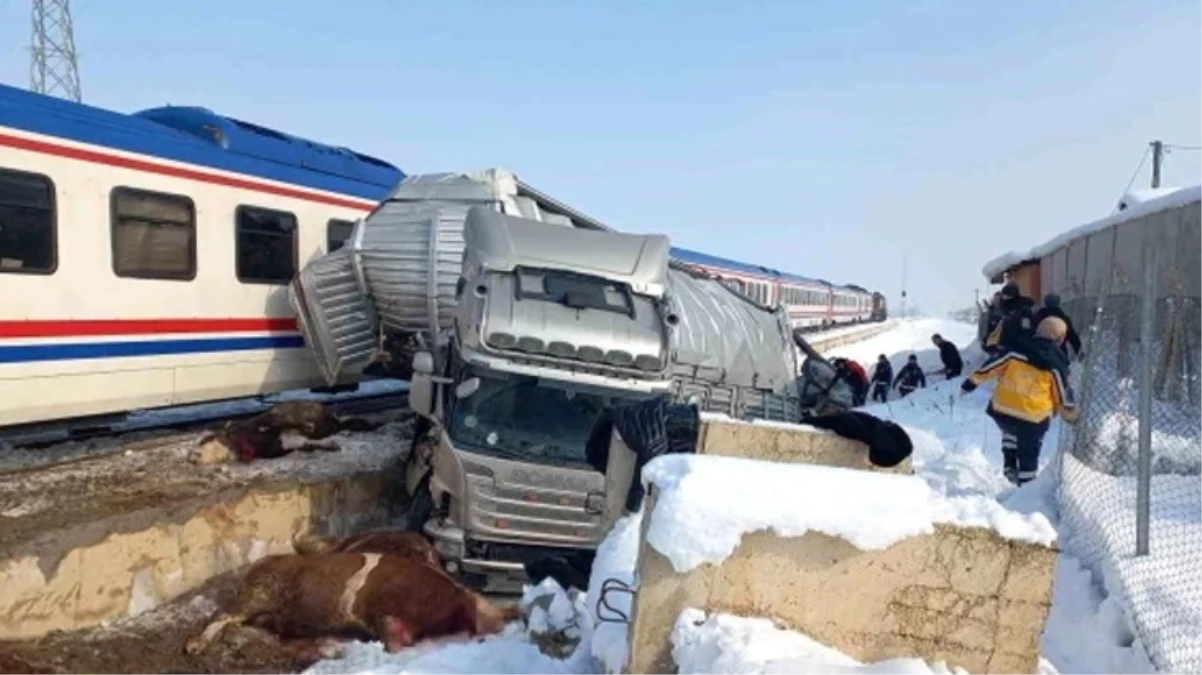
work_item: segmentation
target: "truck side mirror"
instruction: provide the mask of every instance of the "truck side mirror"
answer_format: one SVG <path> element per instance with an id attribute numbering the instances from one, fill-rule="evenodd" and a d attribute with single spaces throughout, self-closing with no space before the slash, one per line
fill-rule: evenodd
<path id="1" fill-rule="evenodd" d="M 413 360 L 413 373 L 411 377 L 409 392 L 409 404 L 416 414 L 429 418 L 433 413 L 434 393 L 434 382 L 433 378 L 434 364 L 432 355 L 428 352 L 422 351 L 415 354 Z"/>
<path id="2" fill-rule="evenodd" d="M 481 383 L 479 377 L 472 377 L 460 383 L 455 389 L 455 395 L 457 399 L 464 399 L 469 397 L 475 393 L 479 388 Z"/>

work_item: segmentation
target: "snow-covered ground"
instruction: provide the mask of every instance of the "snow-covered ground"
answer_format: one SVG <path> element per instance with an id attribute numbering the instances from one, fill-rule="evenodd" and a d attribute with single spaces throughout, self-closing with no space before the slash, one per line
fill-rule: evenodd
<path id="1" fill-rule="evenodd" d="M 620 520 L 600 547 L 586 598 L 558 599 L 528 627 L 534 634 L 551 626 L 572 623 L 580 645 L 566 658 L 547 657 L 534 646 L 530 632 L 513 625 L 506 633 L 473 643 L 427 645 L 389 656 L 376 644 L 351 644 L 345 659 L 319 663 L 312 672 L 495 672 L 559 673 L 616 672 L 626 655 L 626 626 L 619 620 L 630 611 L 630 595 L 621 590 L 633 581 L 642 518 L 636 515 Z M 914 464 L 921 481 L 909 496 L 911 511 L 921 511 L 930 495 L 946 503 L 978 503 L 995 500 L 1021 522 L 1058 524 L 1054 477 L 1047 470 L 1033 482 L 1015 490 L 1001 475 L 1000 433 L 983 412 L 992 387 L 983 387 L 965 398 L 958 395 L 959 381 L 943 382 L 933 377 L 926 389 L 864 410 L 905 426 L 915 444 Z M 807 637 L 754 617 L 708 616 L 694 609 L 682 615 L 673 630 L 673 656 L 684 673 L 868 672 L 948 672 L 945 666 L 905 658 L 864 665 Z M 1056 575 L 1053 604 L 1043 635 L 1041 673 L 1155 672 L 1135 632 L 1125 604 L 1107 594 L 1100 579 L 1084 568 L 1069 548 L 1061 555 Z M 968 369 L 980 362 L 973 325 L 946 320 L 902 320 L 895 329 L 869 340 L 833 351 L 870 367 L 882 352 L 898 367 L 914 352 L 926 371 L 942 367 L 929 336 L 936 331 L 962 348 Z M 1043 465 L 1054 459 L 1061 422 L 1054 422 L 1044 444 Z M 714 536 L 701 551 L 701 558 L 719 554 L 730 542 Z M 773 513 L 760 513 L 763 526 L 778 526 Z"/>

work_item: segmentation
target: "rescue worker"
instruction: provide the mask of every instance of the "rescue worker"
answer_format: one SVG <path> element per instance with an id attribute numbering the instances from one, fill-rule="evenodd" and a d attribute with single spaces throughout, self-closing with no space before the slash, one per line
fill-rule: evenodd
<path id="1" fill-rule="evenodd" d="M 1049 293 L 1044 297 L 1043 306 L 1034 314 L 1034 323 L 1037 327 L 1044 318 L 1055 317 L 1065 322 L 1067 329 L 1065 342 L 1061 345 L 1061 349 L 1071 361 L 1073 357 L 1081 355 L 1081 342 L 1071 320 L 1060 306 L 1060 296 L 1055 293 Z M 1067 351 L 1071 346 L 1072 352 Z"/>
<path id="2" fill-rule="evenodd" d="M 1040 322 L 1033 337 L 987 361 L 964 381 L 961 393 L 968 393 L 990 379 L 999 379 L 987 410 L 1001 431 L 1005 478 L 1015 485 L 1021 485 L 1036 478 L 1043 439 L 1050 425 L 1051 418 L 1059 413 L 1069 424 L 1076 421 L 1076 409 L 1074 395 L 1067 381 L 1068 363 L 1061 347 L 1067 333 L 1067 325 L 1059 318 L 1049 317 Z"/>
<path id="3" fill-rule="evenodd" d="M 888 391 L 893 380 L 893 370 L 891 364 L 885 355 L 881 354 L 878 358 L 871 381 L 872 387 L 872 398 L 874 401 L 887 402 Z"/>
<path id="4" fill-rule="evenodd" d="M 997 328 L 1003 316 L 1002 307 L 1002 299 L 1000 291 L 993 294 L 992 298 L 986 309 L 986 316 L 984 332 L 978 335 L 978 341 L 983 345 L 986 352 L 992 356 L 999 350 L 997 348 L 988 344 L 988 339 Z"/>
<path id="5" fill-rule="evenodd" d="M 869 382 L 864 369 L 854 360 L 843 358 L 834 358 L 833 363 L 839 376 L 849 384 L 852 390 L 853 398 L 853 407 L 863 406 L 867 397 Z"/>
<path id="6" fill-rule="evenodd" d="M 1008 282 L 1001 290 L 1001 305 L 1002 317 L 987 339 L 985 345 L 987 349 L 992 348 L 994 354 L 998 354 L 1008 349 L 1013 349 L 1016 345 L 1030 337 L 1035 328 L 1033 313 L 1034 301 L 1021 295 L 1015 282 Z"/>
<path id="7" fill-rule="evenodd" d="M 908 358 L 906 364 L 899 371 L 896 378 L 893 383 L 893 387 L 897 389 L 901 397 L 905 397 L 920 387 L 925 388 L 926 384 L 925 374 L 918 364 L 916 355 L 912 354 Z"/>
<path id="8" fill-rule="evenodd" d="M 938 334 L 933 334 L 932 341 L 939 350 L 941 360 L 944 366 L 943 372 L 947 380 L 960 376 L 963 368 L 963 362 L 960 354 L 956 346 L 952 343 L 944 339 Z"/>

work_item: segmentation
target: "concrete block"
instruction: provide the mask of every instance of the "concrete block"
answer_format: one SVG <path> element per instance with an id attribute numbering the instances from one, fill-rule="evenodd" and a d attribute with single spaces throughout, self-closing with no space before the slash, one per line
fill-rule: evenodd
<path id="1" fill-rule="evenodd" d="M 671 628 L 682 610 L 691 606 L 706 611 L 772 619 L 782 627 L 800 631 L 865 663 L 907 656 L 939 661 L 977 673 L 1037 671 L 1040 637 L 1049 611 L 1057 551 L 1053 548 L 1005 539 L 990 530 L 939 525 L 933 534 L 911 537 L 881 551 L 861 551 L 842 539 L 814 532 L 795 538 L 784 538 L 765 530 L 745 535 L 736 551 L 719 565 L 705 564 L 682 575 L 642 538 L 638 567 L 639 588 L 634 602 L 627 673 L 675 672 L 670 643 Z M 653 490 L 646 508 L 652 514 L 656 495 Z"/>
<path id="2" fill-rule="evenodd" d="M 348 534 L 386 523 L 400 484 L 399 476 L 385 472 L 366 472 L 302 482 L 258 484 L 165 504 L 159 504 L 114 516 L 68 525 L 0 550 L 0 640 L 35 639 L 55 630 L 76 630 L 143 612 L 193 590 L 214 576 L 237 569 L 265 555 L 291 552 L 293 535 L 309 532 Z"/>
<path id="3" fill-rule="evenodd" d="M 697 453 L 788 463 L 800 463 L 908 474 L 914 473 L 910 457 L 895 467 L 887 468 L 873 466 L 868 460 L 868 448 L 866 444 L 824 430 L 806 426 L 764 423 L 756 424 L 703 415 L 699 434 Z"/>

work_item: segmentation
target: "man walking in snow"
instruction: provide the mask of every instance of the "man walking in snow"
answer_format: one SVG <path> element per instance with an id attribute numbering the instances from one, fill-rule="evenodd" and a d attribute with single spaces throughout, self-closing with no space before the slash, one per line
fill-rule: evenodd
<path id="1" fill-rule="evenodd" d="M 1071 424 L 1076 418 L 1074 395 L 1067 382 L 1068 362 L 1060 347 L 1068 331 L 1065 322 L 1055 317 L 1047 317 L 1037 326 L 1035 336 L 987 361 L 964 381 L 961 392 L 969 393 L 982 383 L 995 378 L 999 379 L 987 411 L 1001 430 L 1005 478 L 1015 485 L 1021 485 L 1036 478 L 1043 439 L 1052 417 L 1059 414 Z"/>
<path id="2" fill-rule="evenodd" d="M 872 399 L 876 402 L 887 402 L 888 391 L 893 380 L 893 370 L 891 364 L 885 355 L 881 353 L 875 366 L 871 381 L 872 387 Z"/>
<path id="3" fill-rule="evenodd" d="M 1075 330 L 1071 320 L 1060 306 L 1060 296 L 1055 293 L 1050 293 L 1045 296 L 1043 306 L 1034 314 L 1034 323 L 1037 327 L 1043 319 L 1050 317 L 1060 318 L 1066 325 L 1067 329 L 1065 342 L 1060 346 L 1070 360 L 1075 356 L 1079 355 L 1081 350 L 1081 342 L 1078 334 Z M 1067 351 L 1071 346 L 1072 352 Z"/>
<path id="4" fill-rule="evenodd" d="M 960 376 L 963 368 L 963 362 L 960 354 L 956 346 L 952 343 L 944 339 L 938 334 L 933 334 L 932 340 L 939 350 L 944 369 L 943 373 L 948 380 Z"/>
<path id="5" fill-rule="evenodd" d="M 908 357 L 906 365 L 902 367 L 893 383 L 893 387 L 897 388 L 901 397 L 905 397 L 920 387 L 925 388 L 926 384 L 925 374 L 918 364 L 916 355 L 912 354 Z"/>

